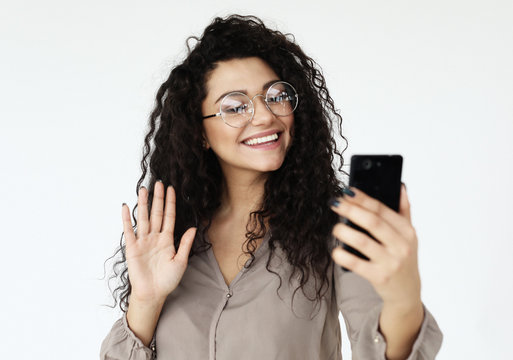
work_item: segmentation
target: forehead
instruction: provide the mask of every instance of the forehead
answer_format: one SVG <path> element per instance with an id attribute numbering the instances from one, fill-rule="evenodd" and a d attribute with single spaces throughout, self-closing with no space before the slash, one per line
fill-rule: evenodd
<path id="1" fill-rule="evenodd" d="M 271 80 L 276 80 L 280 79 L 267 63 L 258 57 L 249 57 L 251 58 L 234 59 L 218 62 L 216 68 L 210 73 L 206 83 L 207 94 L 207 98 L 218 96 L 226 91 L 239 90 L 246 90 L 249 92 L 256 92 L 261 91 L 262 86 Z"/>

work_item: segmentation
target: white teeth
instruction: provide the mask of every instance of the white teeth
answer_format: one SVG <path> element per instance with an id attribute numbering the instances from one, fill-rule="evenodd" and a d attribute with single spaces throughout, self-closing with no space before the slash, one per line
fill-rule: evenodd
<path id="1" fill-rule="evenodd" d="M 259 138 L 255 138 L 245 141 L 244 143 L 248 145 L 254 145 L 263 143 L 276 140 L 278 139 L 278 135 L 279 134 L 275 133 L 274 134 Z"/>

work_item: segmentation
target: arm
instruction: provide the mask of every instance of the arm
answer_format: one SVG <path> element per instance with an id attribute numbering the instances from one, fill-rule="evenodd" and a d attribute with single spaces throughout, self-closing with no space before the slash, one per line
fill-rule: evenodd
<path id="1" fill-rule="evenodd" d="M 424 318 L 424 309 L 421 301 L 411 307 L 400 307 L 384 304 L 380 314 L 379 325 L 379 330 L 387 341 L 386 356 L 387 360 L 401 360 L 406 359 L 411 350 L 419 332 Z"/>
<path id="2" fill-rule="evenodd" d="M 339 277 L 339 282 L 346 276 L 338 273 L 341 269 L 339 265 L 352 270 L 355 276 L 350 278 L 357 282 L 349 287 L 341 285 L 340 302 L 343 309 L 345 293 L 354 291 L 357 311 L 365 311 L 364 305 L 357 303 L 373 293 L 372 299 L 378 298 L 374 305 L 367 307 L 368 314 L 364 322 L 375 333 L 374 340 L 376 344 L 384 343 L 382 359 L 386 355 L 389 360 L 418 359 L 432 359 L 441 345 L 441 333 L 438 328 L 440 342 L 433 354 L 432 346 L 416 354 L 416 339 L 421 338 L 423 324 L 431 318 L 421 302 L 421 285 L 417 257 L 418 240 L 411 222 L 410 206 L 405 186 L 402 186 L 398 213 L 356 188 L 344 189 L 344 197 L 331 200 L 332 210 L 364 229 L 367 233 L 358 231 L 344 223 L 335 224 L 332 232 L 335 237 L 367 256 L 368 262 L 338 246 L 332 248 L 331 255 L 336 265 L 335 275 Z M 366 282 L 365 286 L 359 285 L 362 281 Z"/>
<path id="3" fill-rule="evenodd" d="M 169 186 L 167 190 L 166 202 L 164 210 L 164 184 L 158 180 L 155 184 L 154 198 L 150 218 L 148 218 L 148 191 L 145 187 L 141 187 L 138 195 L 138 231 L 136 236 L 131 221 L 128 206 L 122 205 L 122 214 L 124 233 L 126 240 L 126 259 L 130 283 L 132 287 L 127 313 L 124 313 L 122 318 L 117 320 L 101 345 L 100 356 L 101 360 L 149 360 L 155 358 L 155 330 L 165 299 L 178 285 L 187 267 L 188 257 L 196 232 L 196 228 L 189 228 L 182 237 L 178 251 L 175 250 L 173 233 L 174 229 L 176 196 L 173 187 Z"/>
<path id="4" fill-rule="evenodd" d="M 145 346 L 149 346 L 154 334 L 157 323 L 163 306 L 163 302 L 149 303 L 141 302 L 134 299 L 130 299 L 126 317 L 128 325 L 132 331 L 142 342 Z"/>
<path id="5" fill-rule="evenodd" d="M 387 316 L 383 301 L 368 281 L 355 273 L 342 270 L 337 264 L 333 263 L 334 269 L 334 283 L 337 305 L 343 315 L 352 350 L 353 359 L 370 359 L 391 360 L 389 352 L 395 348 L 406 352 L 403 359 L 412 360 L 423 360 L 434 359 L 442 344 L 443 336 L 435 319 L 426 307 L 422 303 L 422 308 L 424 312 L 424 317 L 421 322 L 419 330 L 411 339 L 411 345 L 405 345 L 401 343 L 402 334 L 404 324 L 402 319 L 393 313 L 389 323 L 392 328 L 392 332 L 382 331 L 381 319 Z M 395 340 L 393 331 L 398 331 L 402 333 L 396 335 Z M 383 324 L 387 327 L 387 321 Z"/>
<path id="6" fill-rule="evenodd" d="M 153 338 L 150 344 L 150 347 L 144 345 L 142 341 L 134 333 L 128 326 L 127 317 L 127 313 L 123 313 L 123 316 L 115 322 L 108 334 L 101 344 L 100 355 L 100 360 L 151 360 L 156 358 L 155 345 L 155 338 Z"/>

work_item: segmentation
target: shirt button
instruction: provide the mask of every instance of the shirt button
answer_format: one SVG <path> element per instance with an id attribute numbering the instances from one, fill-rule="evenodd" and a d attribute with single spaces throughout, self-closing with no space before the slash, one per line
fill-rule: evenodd
<path id="1" fill-rule="evenodd" d="M 374 343 L 379 343 L 380 341 L 379 336 L 375 336 L 373 340 L 374 340 Z"/>
<path id="2" fill-rule="evenodd" d="M 233 295 L 230 293 L 229 293 L 225 296 L 228 298 L 229 298 Z"/>

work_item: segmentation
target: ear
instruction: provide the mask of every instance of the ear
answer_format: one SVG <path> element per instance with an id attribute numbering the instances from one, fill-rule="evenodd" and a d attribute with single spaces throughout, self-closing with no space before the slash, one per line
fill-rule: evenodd
<path id="1" fill-rule="evenodd" d="M 206 150 L 210 149 L 210 145 L 208 141 L 204 132 L 202 132 L 202 147 Z"/>

